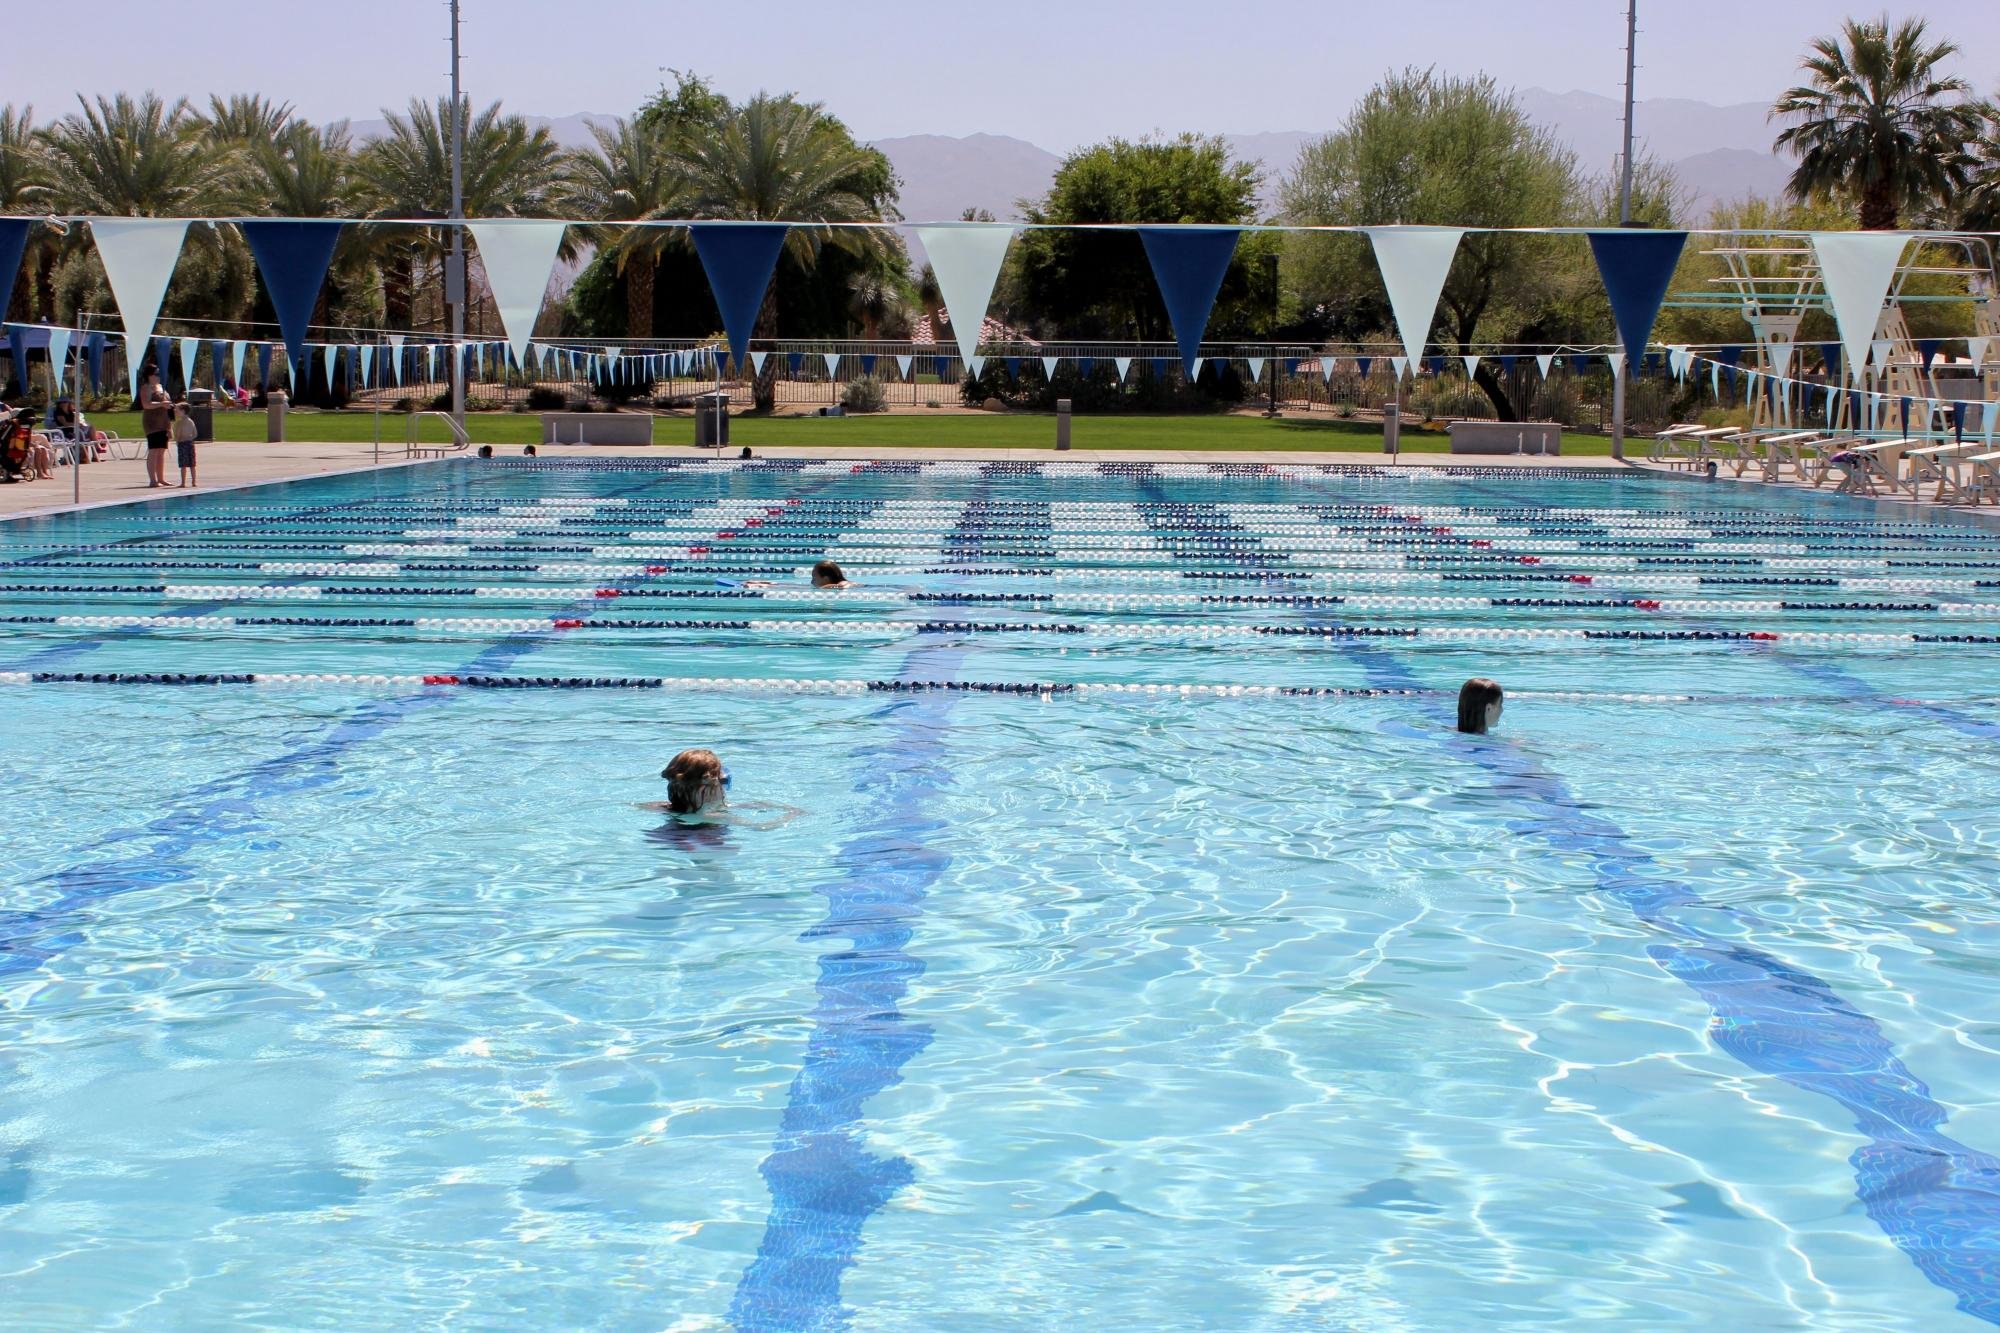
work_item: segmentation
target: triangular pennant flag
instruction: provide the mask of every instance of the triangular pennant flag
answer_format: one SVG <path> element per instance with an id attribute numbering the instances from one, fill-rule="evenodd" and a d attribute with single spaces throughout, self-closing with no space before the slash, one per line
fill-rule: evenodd
<path id="1" fill-rule="evenodd" d="M 958 223 L 919 226 L 912 229 L 928 255 L 961 358 L 969 364 L 976 353 L 989 303 L 1015 228 L 1006 223 Z"/>
<path id="2" fill-rule="evenodd" d="M 364 385 L 374 387 L 374 362 L 375 348 L 373 344 L 361 346 L 359 354 L 361 379 Z"/>
<path id="3" fill-rule="evenodd" d="M 1499 358 L 1502 374 L 1509 376 L 1514 374 L 1518 361 L 1518 357 L 1514 355 L 1503 355 Z"/>
<path id="4" fill-rule="evenodd" d="M 1169 316 L 1183 364 L 1190 367 L 1191 377 L 1199 374 L 1192 368 L 1216 297 L 1235 252 L 1239 229 L 1223 227 L 1142 227 L 1138 229 Z"/>
<path id="5" fill-rule="evenodd" d="M 183 385 L 190 389 L 194 387 L 195 372 L 199 343 L 199 339 L 184 337 L 179 340 L 179 345 Z"/>
<path id="6" fill-rule="evenodd" d="M 1550 375 L 1556 358 L 1554 354 L 1539 354 L 1534 357 L 1542 377 L 1545 381 Z"/>
<path id="7" fill-rule="evenodd" d="M 1245 358 L 1250 372 L 1249 378 L 1254 383 L 1261 382 L 1266 358 L 1260 357 Z"/>
<path id="8" fill-rule="evenodd" d="M 1919 340 L 1917 344 L 1924 372 L 1929 372 L 1941 346 L 1941 339 L 1932 338 Z"/>
<path id="9" fill-rule="evenodd" d="M 1433 376 L 1441 375 L 1444 368 L 1444 358 L 1440 356 L 1433 356 L 1425 360 L 1423 364 Z"/>
<path id="10" fill-rule="evenodd" d="M 1154 357 L 1147 360 L 1152 374 L 1156 380 L 1164 380 L 1170 367 L 1170 359 L 1163 357 Z"/>
<path id="11" fill-rule="evenodd" d="M 1207 362 L 1207 358 L 1195 357 L 1188 369 L 1190 381 L 1198 381 Z"/>
<path id="12" fill-rule="evenodd" d="M 466 225 L 476 243 L 502 324 L 517 359 L 521 359 L 531 336 L 559 254 L 566 224 L 558 220 L 528 219 L 473 221 Z"/>
<path id="13" fill-rule="evenodd" d="M 48 353 L 52 395 L 63 392 L 67 356 L 74 331 L 67 328 L 50 328 L 49 333 Z"/>
<path id="14" fill-rule="evenodd" d="M 1710 365 L 1711 373 L 1711 394 L 1719 399 L 1721 393 L 1720 380 L 1722 365 L 1720 361 L 1712 361 Z"/>
<path id="15" fill-rule="evenodd" d="M 175 267 L 188 224 L 187 219 L 121 218 L 91 220 L 91 232 L 123 324 L 128 352 L 127 367 L 132 395 L 137 396 L 141 360 L 134 354 L 152 334 L 165 291 Z M 160 366 L 163 381 L 166 367 Z"/>
<path id="16" fill-rule="evenodd" d="M 101 392 L 103 377 L 103 360 L 106 344 L 106 335 L 102 332 L 91 332 L 87 337 L 85 345 L 85 356 L 91 385 L 93 392 Z"/>
<path id="17" fill-rule="evenodd" d="M 0 218 L 0 312 L 11 302 L 11 296 L 21 263 L 26 240 L 34 220 L 27 218 Z"/>
<path id="18" fill-rule="evenodd" d="M 874 354 L 862 354 L 859 358 L 862 375 L 866 377 L 873 376 L 878 360 L 878 356 Z"/>
<path id="19" fill-rule="evenodd" d="M 1627 358 L 1625 352 L 1614 352 L 1606 355 L 1606 359 L 1614 376 L 1622 373 Z"/>
<path id="20" fill-rule="evenodd" d="M 1080 357 L 1075 359 L 1079 377 L 1087 379 L 1094 368 L 1096 358 L 1090 357 Z"/>
<path id="21" fill-rule="evenodd" d="M 273 345 L 267 342 L 258 344 L 259 385 L 268 391 L 270 387 L 270 365 L 273 353 Z"/>
<path id="22" fill-rule="evenodd" d="M 1476 355 L 1466 355 L 1460 357 L 1466 378 L 1470 381 L 1475 378 L 1481 358 Z"/>
<path id="23" fill-rule="evenodd" d="M 306 332 L 341 232 L 339 221 L 279 221 L 253 220 L 236 224 L 251 250 L 277 319 L 290 361 L 301 361 Z"/>
<path id="24" fill-rule="evenodd" d="M 1375 358 L 1371 357 L 1357 357 L 1356 362 L 1359 375 L 1364 380 L 1368 377 Z"/>
<path id="25" fill-rule="evenodd" d="M 404 365 L 404 349 L 407 335 L 400 333 L 392 333 L 387 335 L 390 346 L 390 355 L 387 362 L 387 368 L 391 379 L 398 386 L 402 384 Z M 544 348 L 545 356 L 548 349 Z"/>
<path id="26" fill-rule="evenodd" d="M 320 345 L 319 351 L 323 359 L 323 369 L 327 388 L 330 394 L 333 390 L 335 371 L 338 361 L 339 349 L 333 345 Z"/>
<path id="27" fill-rule="evenodd" d="M 1817 346 L 1826 372 L 1830 379 L 1837 379 L 1840 371 L 1841 359 L 1840 343 L 1822 343 Z"/>
<path id="28" fill-rule="evenodd" d="M 1041 362 L 1046 378 L 1050 380 L 1054 378 L 1061 358 L 1050 356 L 1041 357 Z"/>
<path id="29" fill-rule="evenodd" d="M 1789 375 L 1794 348 L 1794 344 L 1784 339 L 1774 339 L 1767 345 L 1766 353 L 1771 365 L 1772 373 L 1780 377 L 1785 377 Z"/>
<path id="30" fill-rule="evenodd" d="M 211 340 L 209 345 L 210 359 L 210 369 L 212 386 L 218 393 L 223 389 L 226 349 L 227 343 L 222 340 Z"/>
<path id="31" fill-rule="evenodd" d="M 1337 358 L 1330 356 L 1320 356 L 1319 361 L 1320 371 L 1324 382 L 1329 383 L 1336 371 L 1338 363 Z"/>
<path id="32" fill-rule="evenodd" d="M 1686 232 L 1619 229 L 1589 231 L 1588 239 L 1614 315 L 1621 346 L 1629 358 L 1643 355 L 1686 242 Z"/>
<path id="33" fill-rule="evenodd" d="M 1122 384 L 1125 382 L 1134 358 L 1127 356 L 1123 357 L 1114 357 L 1113 362 L 1116 369 L 1118 381 Z"/>
<path id="34" fill-rule="evenodd" d="M 160 315 L 160 302 L 166 299 L 166 286 L 180 257 L 180 243 L 189 231 L 187 218 L 91 218 L 90 235 L 98 246 L 98 253 L 126 332 L 126 376 L 132 380 L 132 394 L 138 397 L 138 358 L 131 353 L 144 345 Z M 160 378 L 166 378 L 166 366 L 160 366 Z"/>
<path id="35" fill-rule="evenodd" d="M 1894 345 L 1893 339 L 1876 339 L 1869 344 L 1869 363 L 1879 369 L 1884 369 L 1889 366 Z"/>
<path id="36" fill-rule="evenodd" d="M 1297 375 L 1302 358 L 1292 357 L 1282 358 L 1281 368 L 1284 375 L 1289 378 Z"/>
<path id="37" fill-rule="evenodd" d="M 1890 232 L 1813 232 L 1810 238 L 1821 272 L 1822 282 L 1846 352 L 1851 374 L 1863 366 L 1897 267 L 1908 240 L 1905 234 Z"/>
<path id="38" fill-rule="evenodd" d="M 1976 374 L 1982 367 L 1990 341 L 1990 337 L 1970 337 L 1966 338 L 1967 352 L 1973 370 Z"/>
<path id="39" fill-rule="evenodd" d="M 439 345 L 434 343 L 427 345 L 426 350 L 428 366 L 426 378 L 427 382 L 436 382 L 438 378 L 437 372 L 438 368 Z"/>
<path id="40" fill-rule="evenodd" d="M 1365 228 L 1383 279 L 1404 351 L 1405 365 L 1419 362 L 1463 229 L 1447 227 L 1390 226 Z"/>
<path id="41" fill-rule="evenodd" d="M 791 375 L 796 378 L 802 369 L 805 354 L 797 352 L 786 353 L 786 360 Z"/>
<path id="42" fill-rule="evenodd" d="M 1395 381 L 1399 383 L 1409 372 L 1412 362 L 1406 357 L 1391 357 L 1390 360 Z"/>
<path id="43" fill-rule="evenodd" d="M 696 222 L 689 228 L 726 330 L 732 354 L 740 361 L 746 356 L 748 343 L 788 231 L 787 225 L 749 222 Z"/>
<path id="44" fill-rule="evenodd" d="M 943 354 L 937 354 L 934 359 L 936 373 L 940 383 L 949 383 L 951 379 L 951 366 L 953 357 Z"/>
<path id="45" fill-rule="evenodd" d="M 750 352 L 750 359 L 753 375 L 761 376 L 765 362 L 770 354 L 764 351 Z"/>
<path id="46" fill-rule="evenodd" d="M 842 355 L 837 353 L 823 353 L 822 356 L 826 366 L 827 374 L 830 380 L 836 377 L 842 360 Z"/>
<path id="47" fill-rule="evenodd" d="M 915 359 L 914 355 L 905 354 L 895 356 L 894 360 L 898 368 L 899 376 L 902 381 L 907 382 L 911 380 L 913 367 Z"/>
<path id="48" fill-rule="evenodd" d="M 1015 380 L 1019 379 L 1023 359 L 1017 355 L 1004 358 L 1004 363 L 1010 378 Z"/>

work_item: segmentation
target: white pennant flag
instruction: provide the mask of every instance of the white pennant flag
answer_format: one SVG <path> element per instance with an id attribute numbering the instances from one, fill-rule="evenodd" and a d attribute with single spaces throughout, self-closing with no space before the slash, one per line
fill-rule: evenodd
<path id="1" fill-rule="evenodd" d="M 1116 369 L 1118 379 L 1121 384 L 1125 382 L 1134 358 L 1128 356 L 1112 358 Z"/>
<path id="2" fill-rule="evenodd" d="M 195 370 L 199 344 L 199 339 L 185 337 L 178 340 L 183 380 L 186 388 L 194 388 Z"/>
<path id="3" fill-rule="evenodd" d="M 1197 357 L 1193 359 L 1190 375 L 1190 382 L 1199 380 L 1207 358 Z"/>
<path id="4" fill-rule="evenodd" d="M 1015 228 L 1009 223 L 974 223 L 924 225 L 913 229 L 929 258 L 962 360 L 970 365 L 977 350 L 990 300 Z"/>
<path id="5" fill-rule="evenodd" d="M 371 386 L 373 382 L 373 367 L 375 348 L 373 344 L 367 344 L 360 347 L 360 357 L 361 379 L 364 386 Z"/>
<path id="6" fill-rule="evenodd" d="M 1390 361 L 1396 382 L 1400 382 L 1406 375 L 1411 364 L 1410 359 L 1405 357 L 1391 357 Z"/>
<path id="7" fill-rule="evenodd" d="M 333 345 L 324 345 L 320 349 L 322 355 L 324 372 L 327 388 L 329 392 L 333 391 L 335 370 L 337 358 L 337 348 Z"/>
<path id="8" fill-rule="evenodd" d="M 397 385 L 401 384 L 403 357 L 406 335 L 401 333 L 390 333 L 387 338 L 391 348 L 389 364 L 390 375 Z"/>
<path id="9" fill-rule="evenodd" d="M 522 360 L 550 281 L 566 227 L 562 221 L 510 219 L 467 223 L 476 244 L 502 323 L 518 360 Z"/>
<path id="10" fill-rule="evenodd" d="M 1389 298 L 1407 364 L 1419 364 L 1448 272 L 1465 229 L 1448 227 L 1390 226 L 1366 228 Z"/>
<path id="11" fill-rule="evenodd" d="M 240 389 L 243 384 L 243 366 L 248 347 L 247 340 L 234 340 L 231 348 L 232 382 Z"/>
<path id="12" fill-rule="evenodd" d="M 1821 271 L 1823 285 L 1844 346 L 1850 377 L 1859 378 L 1859 368 L 1864 365 L 1891 283 L 1908 239 L 1907 234 L 1877 232 L 1819 232 L 1809 236 Z"/>
<path id="13" fill-rule="evenodd" d="M 766 351 L 751 351 L 750 356 L 753 372 L 753 376 L 761 376 L 765 362 L 770 354 Z"/>
<path id="14" fill-rule="evenodd" d="M 1966 340 L 1968 356 L 1971 362 L 1972 369 L 1976 373 L 1981 369 L 1990 340 L 1988 337 L 1968 337 Z"/>
<path id="15" fill-rule="evenodd" d="M 1478 355 L 1467 355 L 1460 358 L 1463 365 L 1465 374 L 1468 380 L 1474 379 L 1481 359 Z"/>
<path id="16" fill-rule="evenodd" d="M 1337 358 L 1330 356 L 1322 356 L 1319 360 L 1323 381 L 1330 384 L 1331 379 L 1336 372 L 1338 362 Z"/>
<path id="17" fill-rule="evenodd" d="M 1606 354 L 1606 359 L 1614 376 L 1622 372 L 1625 363 L 1626 355 L 1623 351 Z"/>
<path id="18" fill-rule="evenodd" d="M 1894 345 L 1893 340 L 1880 339 L 1870 342 L 1868 361 L 1878 369 L 1888 368 Z"/>
<path id="19" fill-rule="evenodd" d="M 1720 397 L 1720 378 L 1721 364 L 1718 360 L 1711 363 L 1711 391 L 1713 396 Z"/>
<path id="20" fill-rule="evenodd" d="M 910 381 L 913 364 L 915 359 L 914 355 L 899 355 L 894 358 L 898 368 L 900 378 L 906 382 Z"/>
<path id="21" fill-rule="evenodd" d="M 433 343 L 426 346 L 428 367 L 427 372 L 427 382 L 435 382 L 437 378 L 439 348 L 438 344 Z"/>
<path id="22" fill-rule="evenodd" d="M 1773 374 L 1781 378 L 1788 375 L 1795 346 L 1789 341 L 1782 339 L 1774 339 L 1767 345 L 1767 356 L 1771 364 Z"/>
<path id="23" fill-rule="evenodd" d="M 150 338 L 189 223 L 184 219 L 134 218 L 126 219 L 93 219 L 89 226 L 123 324 L 131 392 L 136 397 L 145 342 Z"/>
<path id="24" fill-rule="evenodd" d="M 843 358 L 841 354 L 835 353 L 822 353 L 829 380 L 837 377 L 839 367 Z"/>
<path id="25" fill-rule="evenodd" d="M 1250 370 L 1250 380 L 1254 383 L 1261 382 L 1266 358 L 1258 357 L 1245 358 Z"/>
<path id="26" fill-rule="evenodd" d="M 1053 380 L 1061 358 L 1057 357 L 1042 357 L 1041 362 L 1044 369 L 1046 378 Z"/>
<path id="27" fill-rule="evenodd" d="M 66 328 L 50 328 L 49 333 L 49 366 L 52 394 L 61 395 L 64 378 L 65 363 L 73 331 Z"/>
<path id="28" fill-rule="evenodd" d="M 1547 379 L 1551 373 L 1554 362 L 1556 358 L 1554 354 L 1537 354 L 1535 359 L 1543 379 Z"/>

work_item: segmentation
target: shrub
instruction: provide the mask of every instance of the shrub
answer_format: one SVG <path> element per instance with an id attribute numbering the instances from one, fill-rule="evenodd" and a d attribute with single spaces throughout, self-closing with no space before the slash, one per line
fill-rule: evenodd
<path id="1" fill-rule="evenodd" d="M 522 411 L 559 411 L 563 409 L 568 400 L 568 395 L 562 389 L 543 386 L 537 386 L 528 391 Z"/>
<path id="2" fill-rule="evenodd" d="M 881 380 L 871 374 L 848 382 L 843 388 L 840 401 L 846 411 L 854 413 L 872 413 L 885 411 L 887 405 L 885 388 Z"/>

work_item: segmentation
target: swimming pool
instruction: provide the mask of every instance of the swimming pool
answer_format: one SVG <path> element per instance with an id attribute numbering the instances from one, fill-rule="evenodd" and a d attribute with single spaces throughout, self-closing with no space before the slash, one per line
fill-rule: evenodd
<path id="1" fill-rule="evenodd" d="M 1969 520 L 1749 487 L 1607 473 L 1041 464 L 635 462 L 460 462 L 0 525 L 0 771 L 11 794 L 0 971 L 8 1030 L 0 1121 L 0 1268 L 19 1324 L 545 1325 L 627 1328 L 1474 1328 L 1593 1316 L 1657 1325 L 1908 1327 L 2000 1321 L 1996 852 L 2000 852 L 2000 532 Z M 778 829 L 685 830 L 640 811 L 668 755 L 701 743 L 723 752 L 735 794 L 806 811 Z M 1500 735 L 1458 738 L 1450 696 L 1475 673 L 1510 689 Z M 830 553 L 862 586 L 814 595 L 801 571 Z"/>

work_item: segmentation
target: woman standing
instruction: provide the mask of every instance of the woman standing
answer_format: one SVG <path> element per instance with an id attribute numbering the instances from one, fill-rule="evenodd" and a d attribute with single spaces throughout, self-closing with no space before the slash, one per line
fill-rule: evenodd
<path id="1" fill-rule="evenodd" d="M 165 480 L 166 453 L 171 423 L 171 399 L 160 384 L 157 371 L 149 371 L 142 382 L 138 399 L 147 446 L 147 464 L 148 488 L 168 486 Z"/>

